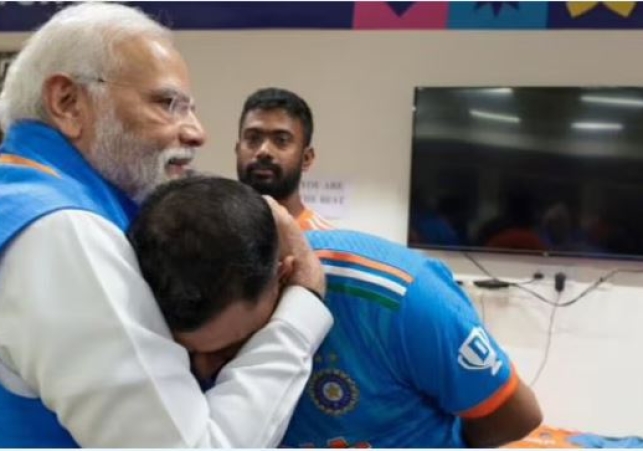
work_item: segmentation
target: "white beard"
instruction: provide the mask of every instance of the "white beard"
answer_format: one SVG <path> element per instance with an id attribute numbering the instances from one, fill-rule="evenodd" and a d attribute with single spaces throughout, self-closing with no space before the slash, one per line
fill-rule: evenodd
<path id="1" fill-rule="evenodd" d="M 125 130 L 122 122 L 117 117 L 111 102 L 103 102 L 102 108 L 104 114 L 99 115 L 95 128 L 95 140 L 86 157 L 89 162 L 104 178 L 123 191 L 136 202 L 140 203 L 159 185 L 181 176 L 172 177 L 167 170 L 168 163 L 172 158 L 190 159 L 194 158 L 195 148 L 171 148 L 160 150 L 145 142 L 134 134 Z"/>

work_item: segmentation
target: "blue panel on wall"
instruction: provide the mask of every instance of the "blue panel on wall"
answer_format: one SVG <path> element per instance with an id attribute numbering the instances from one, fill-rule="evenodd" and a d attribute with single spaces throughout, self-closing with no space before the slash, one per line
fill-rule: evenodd
<path id="1" fill-rule="evenodd" d="M 128 4 L 137 6 L 163 23 L 175 29 L 228 29 L 271 28 L 338 29 L 348 29 L 352 27 L 352 22 L 354 3 L 350 2 L 128 2 Z"/>
<path id="2" fill-rule="evenodd" d="M 547 21 L 548 2 L 530 1 L 531 2 L 483 1 L 478 2 L 468 1 L 466 2 L 450 2 L 448 23 L 447 27 L 451 29 L 542 29 L 546 27 Z"/>
<path id="3" fill-rule="evenodd" d="M 138 7 L 167 25 L 176 29 L 352 29 L 354 21 L 356 2 L 279 2 L 124 2 Z M 551 28 L 638 29 L 643 28 L 643 6 L 631 1 L 614 2 L 476 1 L 442 3 L 450 8 L 446 29 L 542 29 Z M 72 2 L 0 2 L 0 31 L 30 31 L 42 24 L 57 10 Z M 420 2 L 372 2 L 387 4 L 390 11 L 400 17 L 407 15 Z M 388 29 L 419 28 L 401 21 L 399 28 L 388 23 L 380 28 L 373 24 L 356 28 Z"/>
<path id="4" fill-rule="evenodd" d="M 46 3 L 39 3 L 35 2 L 26 4 L 15 2 L 4 2 L 0 7 L 0 31 L 28 31 L 36 28 L 43 23 L 56 11 L 68 5 L 64 2 L 56 3 L 52 2 Z"/>
<path id="5" fill-rule="evenodd" d="M 568 29 L 638 29 L 643 28 L 643 7 L 636 2 L 551 2 L 549 14 L 549 28 Z"/>
<path id="6" fill-rule="evenodd" d="M 395 2 L 386 2 L 389 6 L 398 16 L 402 16 L 412 7 L 413 7 L 416 2 L 410 1 L 397 1 Z"/>
<path id="7" fill-rule="evenodd" d="M 265 28 L 336 29 L 351 29 L 352 25 L 354 2 L 122 2 L 139 8 L 174 29 L 232 29 Z M 69 4 L 68 2 L 30 3 L 5 2 L 0 7 L 0 31 L 20 31 L 33 30 L 43 23 L 57 10 Z"/>

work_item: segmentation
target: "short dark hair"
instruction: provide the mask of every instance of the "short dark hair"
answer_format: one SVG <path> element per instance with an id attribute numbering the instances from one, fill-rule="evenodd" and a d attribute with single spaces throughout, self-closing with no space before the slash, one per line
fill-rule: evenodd
<path id="1" fill-rule="evenodd" d="M 138 257 L 142 273 L 149 285 L 171 330 L 175 332 L 189 332 L 198 329 L 235 301 L 257 302 L 260 296 L 276 273 L 278 238 L 275 222 L 270 208 L 265 200 L 250 187 L 236 181 L 217 177 L 194 176 L 162 185 L 153 192 L 143 204 L 138 216 L 131 225 L 128 236 Z"/>
<path id="2" fill-rule="evenodd" d="M 272 87 L 258 90 L 248 97 L 244 103 L 239 122 L 239 133 L 240 133 L 245 119 L 248 113 L 255 110 L 269 111 L 274 110 L 283 110 L 291 117 L 299 120 L 303 126 L 304 134 L 304 145 L 309 146 L 312 140 L 313 130 L 313 116 L 310 108 L 306 101 L 296 94 L 286 89 Z"/>

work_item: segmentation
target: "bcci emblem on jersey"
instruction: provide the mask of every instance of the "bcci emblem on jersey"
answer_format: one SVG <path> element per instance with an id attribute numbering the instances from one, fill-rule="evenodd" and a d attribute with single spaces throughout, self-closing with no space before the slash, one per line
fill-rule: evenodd
<path id="1" fill-rule="evenodd" d="M 359 392 L 355 383 L 351 377 L 343 371 L 336 369 L 325 369 L 314 374 L 309 383 L 308 392 L 316 406 L 323 412 L 329 415 L 336 416 L 342 415 L 354 409 L 357 404 L 359 397 Z"/>
<path id="2" fill-rule="evenodd" d="M 502 365 L 502 361 L 499 360 L 496 352 L 491 345 L 489 338 L 481 327 L 475 327 L 461 346 L 459 350 L 458 361 L 461 366 L 469 370 L 481 370 L 490 369 L 493 376 L 497 374 Z"/>

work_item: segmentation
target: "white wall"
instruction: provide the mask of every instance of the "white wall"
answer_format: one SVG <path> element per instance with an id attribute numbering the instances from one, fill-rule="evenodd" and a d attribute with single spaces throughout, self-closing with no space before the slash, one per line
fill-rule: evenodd
<path id="1" fill-rule="evenodd" d="M 313 173 L 349 180 L 353 186 L 349 216 L 337 225 L 375 233 L 399 242 L 405 241 L 409 177 L 413 88 L 418 85 L 575 85 L 610 84 L 643 85 L 642 43 L 639 31 L 406 32 L 306 31 L 223 31 L 219 32 L 180 32 L 177 40 L 192 69 L 194 92 L 198 99 L 198 110 L 211 138 L 208 147 L 199 158 L 199 167 L 230 176 L 235 176 L 233 148 L 241 104 L 248 94 L 261 86 L 276 85 L 297 91 L 313 105 L 317 129 L 314 137 L 318 158 Z M 535 388 L 545 412 L 547 424 L 608 434 L 643 434 L 640 411 L 643 406 L 643 360 L 638 358 L 643 342 L 643 276 L 621 275 L 577 304 L 558 311 L 547 367 Z M 550 308 L 514 290 L 505 294 L 471 291 L 491 329 L 512 355 L 525 380 L 530 381 L 540 362 L 546 341 Z M 537 268 L 549 276 L 563 267 L 571 278 L 562 300 L 567 300 L 615 264 L 606 262 L 480 255 L 476 257 L 497 276 L 520 279 L 529 278 Z M 481 275 L 477 268 L 456 253 L 438 253 L 461 278 Z M 0 46 L 11 49 L 22 35 L 0 36 Z M 534 288 L 553 299 L 551 282 L 543 282 Z"/>
<path id="2" fill-rule="evenodd" d="M 201 155 L 200 166 L 234 177 L 234 145 L 240 108 L 245 96 L 259 87 L 274 85 L 291 88 L 307 98 L 313 107 L 317 126 L 314 139 L 318 157 L 313 173 L 349 180 L 353 186 L 349 215 L 337 225 L 373 232 L 399 242 L 405 241 L 410 160 L 413 88 L 418 85 L 488 85 L 643 84 L 643 63 L 639 57 L 642 42 L 638 32 L 441 32 L 267 31 L 182 33 L 178 41 L 192 68 L 199 109 L 211 135 L 211 150 Z M 536 387 L 549 424 L 610 434 L 643 434 L 640 410 L 643 406 L 643 363 L 637 358 L 643 339 L 639 324 L 643 317 L 643 277 L 617 276 L 613 284 L 592 294 L 574 306 L 558 311 L 548 363 Z M 484 294 L 485 321 L 511 353 L 525 379 L 530 382 L 541 360 L 547 334 L 550 307 L 514 291 L 508 295 Z M 538 268 L 550 275 L 564 266 L 572 279 L 562 299 L 569 299 L 613 264 L 536 258 L 479 257 L 498 276 L 526 279 Z M 447 261 L 460 277 L 480 274 L 472 264 L 455 253 L 434 253 Z M 553 299 L 550 281 L 535 287 Z M 471 291 L 477 301 L 480 293 Z"/>

